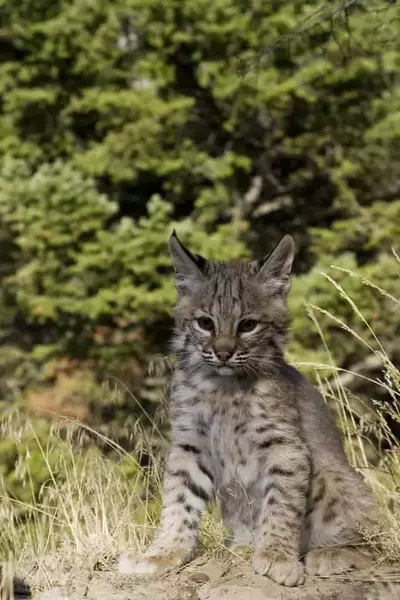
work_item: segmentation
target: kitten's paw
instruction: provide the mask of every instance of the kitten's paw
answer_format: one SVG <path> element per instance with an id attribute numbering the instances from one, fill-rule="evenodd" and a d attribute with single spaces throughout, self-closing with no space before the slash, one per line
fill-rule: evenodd
<path id="1" fill-rule="evenodd" d="M 336 574 L 344 573 L 353 569 L 363 569 L 371 566 L 372 562 L 370 553 L 357 548 L 326 548 L 310 550 L 305 558 L 306 571 L 308 575 L 325 577 Z"/>
<path id="2" fill-rule="evenodd" d="M 255 571 L 260 574 L 266 575 L 276 583 L 290 587 L 303 585 L 305 578 L 303 565 L 296 557 L 286 555 L 278 550 L 272 549 L 258 550 L 253 554 L 252 564 Z"/>
<path id="3" fill-rule="evenodd" d="M 156 552 L 150 551 L 141 556 L 130 554 L 122 555 L 119 560 L 118 571 L 123 574 L 133 574 L 141 576 L 161 575 L 178 568 L 188 561 L 188 554 L 187 550 L 181 549 L 175 549 L 173 550 Z"/>

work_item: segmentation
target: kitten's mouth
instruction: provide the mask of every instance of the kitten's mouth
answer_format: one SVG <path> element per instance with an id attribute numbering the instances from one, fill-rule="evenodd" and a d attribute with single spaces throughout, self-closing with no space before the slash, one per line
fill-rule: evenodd
<path id="1" fill-rule="evenodd" d="M 235 372 L 234 371 L 233 367 L 227 365 L 223 365 L 218 367 L 217 366 L 217 370 L 218 374 L 226 376 L 227 375 L 231 375 Z"/>

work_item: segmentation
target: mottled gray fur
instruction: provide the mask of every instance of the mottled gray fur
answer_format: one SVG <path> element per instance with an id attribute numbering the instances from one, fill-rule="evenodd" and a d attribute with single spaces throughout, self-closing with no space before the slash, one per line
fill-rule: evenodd
<path id="1" fill-rule="evenodd" d="M 331 412 L 319 392 L 283 359 L 283 355 L 288 318 L 286 299 L 290 284 L 290 274 L 294 253 L 294 243 L 290 236 L 285 237 L 267 261 L 246 263 L 226 263 L 209 261 L 188 251 L 173 234 L 170 245 L 178 292 L 174 346 L 177 362 L 171 386 L 172 443 L 166 468 L 163 507 L 160 530 L 151 548 L 139 559 L 126 556 L 121 559 L 120 571 L 138 573 L 162 573 L 191 559 L 195 550 L 200 517 L 211 500 L 219 497 L 224 521 L 231 531 L 233 542 L 254 544 L 253 567 L 285 586 L 303 583 L 305 568 L 311 574 L 326 575 L 362 565 L 368 557 L 360 543 L 359 527 L 367 526 L 373 517 L 373 503 L 361 478 L 348 464 Z"/>

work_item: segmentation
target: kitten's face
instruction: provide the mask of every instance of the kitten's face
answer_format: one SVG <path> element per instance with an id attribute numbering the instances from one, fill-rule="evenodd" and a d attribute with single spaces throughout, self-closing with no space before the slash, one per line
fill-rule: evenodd
<path id="1" fill-rule="evenodd" d="M 188 252 L 174 236 L 169 241 L 175 268 L 179 299 L 176 309 L 176 328 L 175 349 L 180 354 L 183 366 L 189 371 L 204 366 L 223 376 L 249 376 L 268 372 L 274 364 L 274 360 L 282 348 L 287 321 L 286 295 L 289 288 L 289 275 L 293 257 L 294 247 L 291 238 L 285 238 L 267 262 L 230 264 L 208 261 Z"/>

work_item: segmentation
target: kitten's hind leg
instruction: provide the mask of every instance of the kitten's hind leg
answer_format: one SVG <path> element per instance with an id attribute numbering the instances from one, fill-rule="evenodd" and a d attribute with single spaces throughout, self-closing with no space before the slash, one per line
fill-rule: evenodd
<path id="1" fill-rule="evenodd" d="M 367 524 L 367 516 L 373 504 L 368 495 L 367 491 L 357 499 L 353 488 L 361 484 L 352 472 L 352 480 L 344 481 L 337 475 L 329 478 L 320 476 L 314 481 L 310 511 L 306 518 L 309 519 L 310 533 L 308 551 L 305 557 L 306 573 L 313 576 L 326 576 L 343 573 L 355 569 L 363 569 L 373 566 L 373 557 L 371 551 L 366 545 L 357 526 Z"/>
<path id="2" fill-rule="evenodd" d="M 312 576 L 329 576 L 346 572 L 355 569 L 363 569 L 372 566 L 371 554 L 364 548 L 346 546 L 348 547 L 343 547 L 321 548 L 310 550 L 305 557 L 306 573 Z"/>

